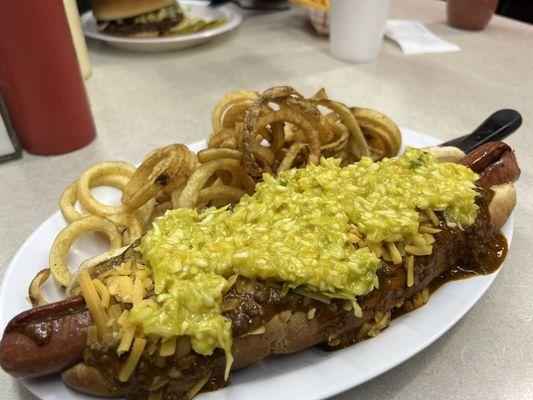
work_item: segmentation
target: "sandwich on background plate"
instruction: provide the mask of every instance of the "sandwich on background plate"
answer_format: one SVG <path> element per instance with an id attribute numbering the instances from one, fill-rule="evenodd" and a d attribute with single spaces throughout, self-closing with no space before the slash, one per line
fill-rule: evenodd
<path id="1" fill-rule="evenodd" d="M 93 6 L 93 13 L 98 22 L 98 28 L 100 32 L 111 35 L 122 36 L 137 38 L 151 38 L 170 35 L 181 32 L 190 25 L 190 20 L 182 10 L 178 3 L 174 0 L 95 0 Z"/>

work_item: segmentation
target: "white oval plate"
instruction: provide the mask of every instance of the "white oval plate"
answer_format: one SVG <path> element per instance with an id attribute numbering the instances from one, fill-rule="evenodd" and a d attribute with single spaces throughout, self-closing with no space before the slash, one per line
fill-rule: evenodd
<path id="1" fill-rule="evenodd" d="M 268 400 L 281 398 L 295 400 L 323 399 L 351 388 L 380 375 L 416 354 L 432 343 L 454 325 L 478 300 L 496 278 L 497 273 L 448 283 L 435 292 L 426 306 L 394 320 L 389 328 L 377 337 L 336 352 L 326 353 L 315 347 L 292 355 L 271 357 L 235 373 L 229 386 L 214 392 L 198 395 L 199 400 L 243 399 Z M 48 264 L 48 253 L 54 238 L 66 224 L 59 210 L 38 227 L 19 249 L 6 271 L 0 290 L 0 321 L 2 331 L 12 317 L 31 306 L 26 299 L 28 287 L 33 276 Z M 21 380 L 25 386 L 40 399 L 47 400 L 66 399 L 87 400 L 96 398 L 70 390 L 64 385 L 57 375 L 46 378 Z M 85 259 L 105 251 L 105 243 L 95 236 L 86 235 L 75 243 L 70 253 L 69 265 L 77 265 Z M 437 139 L 406 129 L 402 129 L 405 146 L 421 147 L 439 144 Z M 119 192 L 110 188 L 96 188 L 95 195 L 103 201 L 119 202 Z M 45 286 L 44 294 L 50 301 L 62 299 L 61 292 L 50 280 Z M 503 229 L 510 245 L 513 231 L 512 216 Z M 206 146 L 204 141 L 189 146 L 196 151 Z"/>
<path id="2" fill-rule="evenodd" d="M 105 42 L 111 46 L 131 51 L 150 52 L 158 52 L 182 49 L 196 46 L 237 28 L 242 23 L 242 15 L 226 5 L 215 7 L 208 7 L 206 1 L 182 0 L 179 2 L 187 16 L 201 18 L 207 21 L 223 18 L 227 20 L 226 24 L 204 31 L 189 34 L 155 38 L 132 38 L 109 35 L 101 33 L 97 28 L 96 20 L 90 11 L 83 14 L 81 19 L 84 32 L 87 37 Z"/>

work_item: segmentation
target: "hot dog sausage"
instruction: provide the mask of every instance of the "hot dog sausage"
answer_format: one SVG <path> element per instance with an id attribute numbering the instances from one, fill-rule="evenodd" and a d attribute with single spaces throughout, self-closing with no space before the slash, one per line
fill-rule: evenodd
<path id="1" fill-rule="evenodd" d="M 481 172 L 491 164 L 495 162 L 507 151 L 511 151 L 511 148 L 506 144 L 502 142 L 489 142 L 472 151 L 463 157 L 463 158 L 457 162 L 468 167 L 477 173 Z"/>
<path id="2" fill-rule="evenodd" d="M 520 175 L 521 172 L 518 166 L 514 152 L 510 150 L 503 153 L 503 156 L 483 170 L 480 174 L 480 177 L 477 183 L 479 186 L 486 187 L 490 187 L 512 182 L 516 181 Z"/>
<path id="3" fill-rule="evenodd" d="M 479 186 L 488 187 L 514 182 L 519 178 L 521 172 L 513 151 L 508 145 L 502 142 L 489 142 L 468 154 L 457 163 L 467 166 L 475 172 L 481 175 L 477 183 Z"/>
<path id="4" fill-rule="evenodd" d="M 34 377 L 46 375 L 60 371 L 81 359 L 86 345 L 87 335 L 87 329 L 93 322 L 82 298 L 78 297 L 50 304 L 21 313 L 10 321 L 5 330 L 0 346 L 0 364 L 5 371 L 16 377 Z"/>

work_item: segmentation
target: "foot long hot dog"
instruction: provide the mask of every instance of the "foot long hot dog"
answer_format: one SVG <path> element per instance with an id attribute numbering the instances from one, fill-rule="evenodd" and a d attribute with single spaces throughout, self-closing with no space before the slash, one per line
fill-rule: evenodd
<path id="1" fill-rule="evenodd" d="M 487 144 L 467 155 L 459 162 L 478 174 L 475 202 L 477 210 L 475 218 L 468 226 L 455 226 L 447 221 L 445 212 L 429 212 L 423 234 L 432 251 L 415 254 L 417 249 L 409 250 L 398 260 L 394 253 L 406 250 L 388 244 L 372 249 L 374 254 L 382 252 L 380 268 L 376 271 L 377 286 L 357 298 L 357 302 L 325 296 L 301 287 L 290 287 L 273 279 L 255 279 L 237 274 L 228 288 L 223 291 L 221 314 L 231 325 L 231 370 L 240 369 L 272 354 L 292 353 L 319 344 L 330 350 L 336 350 L 376 335 L 387 326 L 394 315 L 410 311 L 424 304 L 432 289 L 454 265 L 483 274 L 492 271 L 502 262 L 506 252 L 505 241 L 499 231 L 513 209 L 516 199 L 512 183 L 521 175 L 514 154 L 506 144 L 496 142 Z M 190 340 L 173 339 L 152 348 L 141 339 L 144 351 L 127 378 L 123 380 L 124 367 L 135 350 L 135 341 L 131 351 L 120 354 L 110 345 L 95 342 L 95 316 L 88 311 L 83 297 L 74 297 L 64 301 L 33 309 L 17 316 L 6 327 L 0 346 L 0 367 L 16 377 L 35 377 L 61 371 L 65 383 L 78 390 L 102 396 L 126 396 L 133 399 L 144 398 L 151 392 L 165 399 L 191 398 L 200 390 L 212 390 L 225 385 L 225 369 L 228 365 L 227 354 L 219 347 L 208 355 L 193 351 Z M 121 254 L 109 264 L 118 265 L 125 260 Z M 419 168 L 416 159 L 409 164 L 411 168 Z M 131 251 L 128 257 L 138 257 Z"/>

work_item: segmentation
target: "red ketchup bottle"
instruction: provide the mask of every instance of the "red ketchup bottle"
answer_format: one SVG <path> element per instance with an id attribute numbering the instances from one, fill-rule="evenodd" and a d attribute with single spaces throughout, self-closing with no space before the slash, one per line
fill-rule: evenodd
<path id="1" fill-rule="evenodd" d="M 62 0 L 0 0 L 0 90 L 5 98 L 9 114 L 15 130 L 24 148 L 34 154 L 49 155 L 65 153 L 87 145 L 95 138 L 96 132 L 70 32 Z"/>

